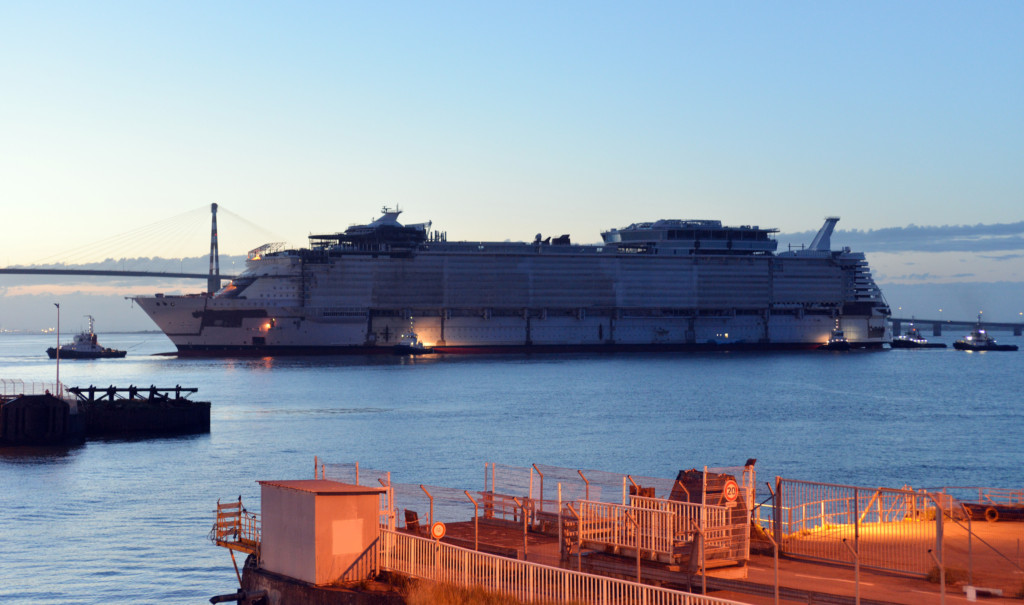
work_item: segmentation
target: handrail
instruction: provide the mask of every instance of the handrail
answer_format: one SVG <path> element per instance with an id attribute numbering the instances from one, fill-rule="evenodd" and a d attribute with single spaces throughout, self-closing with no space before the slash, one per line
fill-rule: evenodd
<path id="1" fill-rule="evenodd" d="M 466 588 L 478 587 L 488 591 L 507 595 L 525 602 L 577 602 L 604 605 L 627 602 L 666 605 L 742 605 L 737 602 L 591 574 L 488 554 L 399 532 L 382 530 L 380 541 L 380 558 L 384 570 L 413 577 Z"/>

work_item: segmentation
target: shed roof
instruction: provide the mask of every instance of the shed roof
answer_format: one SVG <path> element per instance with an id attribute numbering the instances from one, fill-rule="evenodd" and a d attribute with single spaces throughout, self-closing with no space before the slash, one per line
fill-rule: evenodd
<path id="1" fill-rule="evenodd" d="M 360 486 L 331 480 L 314 479 L 312 480 L 292 480 L 258 481 L 261 486 L 269 486 L 322 495 L 344 495 L 367 494 L 377 494 L 385 492 L 384 488 Z"/>

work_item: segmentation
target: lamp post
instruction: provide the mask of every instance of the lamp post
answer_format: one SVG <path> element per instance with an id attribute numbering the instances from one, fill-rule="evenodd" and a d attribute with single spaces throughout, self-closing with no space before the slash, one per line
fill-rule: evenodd
<path id="1" fill-rule="evenodd" d="M 59 393 L 60 387 L 59 369 L 60 353 L 60 303 L 54 303 L 57 310 L 57 327 L 56 331 L 57 335 L 56 352 L 55 358 L 56 360 L 56 383 L 55 387 Z"/>

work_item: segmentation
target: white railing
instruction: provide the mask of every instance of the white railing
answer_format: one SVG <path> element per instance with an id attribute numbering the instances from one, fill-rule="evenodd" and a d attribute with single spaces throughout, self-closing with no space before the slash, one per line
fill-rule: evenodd
<path id="1" fill-rule="evenodd" d="M 381 530 L 379 561 L 384 570 L 435 582 L 468 588 L 479 587 L 485 590 L 511 596 L 524 602 L 586 603 L 596 605 L 613 605 L 623 603 L 641 603 L 649 605 L 740 605 L 735 601 L 720 599 L 620 580 L 491 555 L 399 532 Z"/>
<path id="2" fill-rule="evenodd" d="M 675 523 L 674 530 L 678 533 L 690 531 L 695 527 L 700 527 L 706 531 L 722 528 L 726 525 L 728 516 L 728 508 L 723 506 L 701 504 L 656 498 L 645 497 L 630 495 L 630 505 L 634 508 L 648 510 L 657 510 L 672 513 Z M 701 514 L 702 507 L 704 511 L 704 519 L 702 523 Z"/>
<path id="3" fill-rule="evenodd" d="M 728 511 L 725 507 L 704 505 L 704 520 L 701 519 L 701 505 L 651 498 L 631 496 L 632 506 L 590 501 L 579 501 L 580 533 L 580 543 L 634 549 L 671 558 L 674 545 L 680 541 L 691 541 L 693 533 L 698 526 L 704 531 L 706 537 L 724 530 Z"/>

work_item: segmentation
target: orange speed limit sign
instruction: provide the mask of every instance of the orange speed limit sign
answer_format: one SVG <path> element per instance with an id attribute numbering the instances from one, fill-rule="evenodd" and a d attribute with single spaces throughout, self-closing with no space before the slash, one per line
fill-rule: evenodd
<path id="1" fill-rule="evenodd" d="M 439 540 L 443 538 L 445 534 L 446 530 L 445 525 L 441 522 L 436 522 L 431 525 L 431 536 L 435 539 Z"/>
<path id="2" fill-rule="evenodd" d="M 733 480 L 729 479 L 731 480 L 727 480 L 724 486 L 724 493 L 725 499 L 729 502 L 735 502 L 739 494 L 738 484 Z"/>

